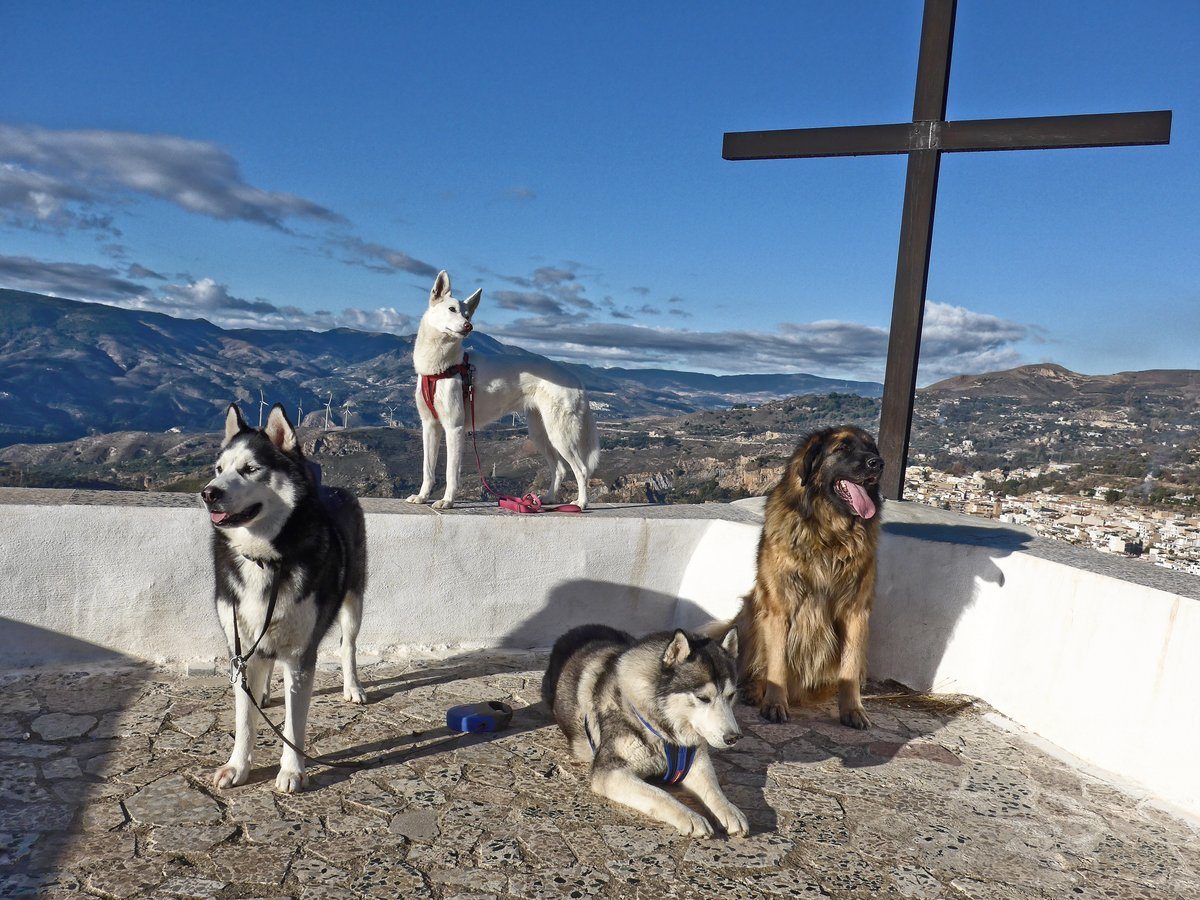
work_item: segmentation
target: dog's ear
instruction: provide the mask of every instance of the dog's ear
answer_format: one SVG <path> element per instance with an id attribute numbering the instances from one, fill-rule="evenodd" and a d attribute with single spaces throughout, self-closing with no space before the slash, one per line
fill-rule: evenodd
<path id="1" fill-rule="evenodd" d="M 818 466 L 825 447 L 827 432 L 822 431 L 811 434 L 798 453 L 799 463 L 795 474 L 806 487 L 810 482 L 814 472 Z"/>
<path id="2" fill-rule="evenodd" d="M 738 633 L 736 627 L 731 627 L 722 640 L 720 646 L 732 659 L 736 660 L 738 656 Z"/>
<path id="3" fill-rule="evenodd" d="M 221 447 L 227 446 L 238 433 L 244 430 L 248 430 L 248 426 L 245 421 L 236 403 L 231 403 L 228 408 L 225 420 L 225 432 Z"/>
<path id="4" fill-rule="evenodd" d="M 273 444 L 281 450 L 288 452 L 294 451 L 298 445 L 295 431 L 282 404 L 276 403 L 270 410 L 264 431 Z"/>
<path id="5" fill-rule="evenodd" d="M 691 645 L 687 633 L 680 629 L 676 629 L 672 638 L 665 650 L 662 660 L 664 667 L 672 668 L 687 658 L 691 653 Z"/>
<path id="6" fill-rule="evenodd" d="M 451 296 L 451 289 L 450 278 L 446 270 L 441 270 L 437 275 L 430 294 L 430 304 L 431 306 L 442 300 Z"/>
<path id="7" fill-rule="evenodd" d="M 466 312 L 468 318 L 473 317 L 481 299 L 482 289 L 478 289 L 467 298 L 461 303 Z"/>

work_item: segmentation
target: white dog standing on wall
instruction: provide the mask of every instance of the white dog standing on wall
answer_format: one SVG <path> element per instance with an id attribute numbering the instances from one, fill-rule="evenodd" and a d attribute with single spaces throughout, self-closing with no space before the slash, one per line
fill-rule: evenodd
<path id="1" fill-rule="evenodd" d="M 471 350 L 469 362 L 475 373 L 474 426 L 481 427 L 515 411 L 526 414 L 530 436 L 551 467 L 550 502 L 554 501 L 568 467 L 579 486 L 575 503 L 583 509 L 587 504 L 587 482 L 599 462 L 598 436 L 585 390 L 579 380 L 566 369 L 545 358 L 486 354 Z M 462 302 L 452 297 L 450 279 L 444 270 L 436 276 L 428 307 L 421 319 L 413 352 L 414 367 L 417 374 L 416 403 L 422 422 L 424 457 L 421 491 L 407 498 L 410 503 L 427 503 L 436 482 L 436 465 L 443 431 L 447 444 L 446 488 L 443 498 L 433 503 L 434 508 L 443 509 L 454 507 L 466 434 L 472 426 L 470 410 L 465 407 L 462 379 L 463 341 L 473 328 L 471 321 L 482 297 L 479 289 Z M 421 376 L 440 376 L 432 384 L 432 410 L 426 400 Z"/>

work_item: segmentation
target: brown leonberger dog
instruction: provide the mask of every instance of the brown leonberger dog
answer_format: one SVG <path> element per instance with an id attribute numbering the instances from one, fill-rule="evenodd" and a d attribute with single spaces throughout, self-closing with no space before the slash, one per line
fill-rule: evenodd
<path id="1" fill-rule="evenodd" d="M 825 429 L 809 435 L 793 453 L 777 486 L 769 493 L 758 551 L 756 583 L 736 620 L 741 646 L 741 667 L 746 695 L 768 721 L 786 722 L 790 705 L 826 699 L 837 689 L 841 724 L 862 730 L 870 726 L 861 701 L 860 686 L 865 674 L 869 614 L 873 601 L 880 508 L 879 481 L 884 465 L 874 438 L 862 429 L 846 426 Z"/>

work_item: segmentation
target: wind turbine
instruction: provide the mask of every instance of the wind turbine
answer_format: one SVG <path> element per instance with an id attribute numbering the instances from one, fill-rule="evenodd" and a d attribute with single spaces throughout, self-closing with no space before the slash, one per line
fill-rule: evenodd
<path id="1" fill-rule="evenodd" d="M 350 414 L 349 409 L 353 402 L 349 399 L 344 402 L 341 408 L 343 415 L 343 429 L 348 428 L 349 416 Z"/>
<path id="2" fill-rule="evenodd" d="M 260 402 L 258 424 L 260 430 L 262 427 L 263 410 L 266 406 L 264 393 L 260 387 Z"/>
<path id="3" fill-rule="evenodd" d="M 392 427 L 396 427 L 396 423 L 394 415 L 395 405 L 385 407 L 388 413 L 387 418 L 388 425 Z"/>
<path id="4" fill-rule="evenodd" d="M 303 410 L 302 403 L 302 398 L 298 400 L 298 407 L 297 411 L 296 424 L 298 428 L 302 422 L 302 414 Z"/>
<path id="5" fill-rule="evenodd" d="M 324 427 L 328 431 L 330 427 L 330 423 L 332 392 L 330 392 L 329 397 L 325 406 L 325 423 Z"/>

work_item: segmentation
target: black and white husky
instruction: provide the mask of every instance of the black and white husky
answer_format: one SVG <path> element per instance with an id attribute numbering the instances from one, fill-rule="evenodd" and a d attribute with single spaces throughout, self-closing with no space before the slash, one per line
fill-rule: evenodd
<path id="1" fill-rule="evenodd" d="M 646 781 L 681 785 L 696 796 L 731 836 L 745 835 L 749 829 L 747 818 L 723 795 L 707 749 L 731 747 L 742 735 L 733 711 L 736 695 L 737 632 L 731 629 L 720 642 L 679 630 L 652 634 L 640 640 L 625 632 L 602 625 L 584 625 L 567 632 L 554 644 L 541 692 L 577 758 L 591 761 L 591 788 L 597 793 L 673 826 L 682 834 L 708 838 L 714 831 L 708 819 L 683 805 L 666 791 Z"/>
<path id="2" fill-rule="evenodd" d="M 414 342 L 413 361 L 417 375 L 416 404 L 422 423 L 424 457 L 422 482 L 419 491 L 406 499 L 412 503 L 427 503 L 433 493 L 441 436 L 445 432 L 447 452 L 445 494 L 431 505 L 440 509 L 454 507 L 466 434 L 475 425 L 481 427 L 515 411 L 526 414 L 529 436 L 551 467 L 550 502 L 554 502 L 562 480 L 569 468 L 577 483 L 576 505 L 587 507 L 587 483 L 600 458 L 598 435 L 586 393 L 578 378 L 564 367 L 540 356 L 471 352 L 469 361 L 475 372 L 474 422 L 464 402 L 462 382 L 463 341 L 473 329 L 472 319 L 482 297 L 479 289 L 463 301 L 452 297 L 449 275 L 443 270 L 437 275 Z"/>
<path id="3" fill-rule="evenodd" d="M 227 410 L 224 439 L 212 479 L 200 493 L 211 518 L 216 608 L 233 657 L 238 640 L 245 655 L 263 631 L 270 594 L 276 585 L 276 602 L 270 624 L 246 665 L 246 682 L 256 699 L 265 702 L 275 660 L 284 669 L 285 737 L 303 751 L 318 646 L 336 618 L 340 626 L 344 698 L 351 703 L 367 701 L 356 671 L 355 643 L 360 625 L 366 577 L 365 523 L 359 502 L 347 491 L 319 487 L 301 452 L 294 429 L 281 405 L 275 404 L 262 431 L 247 426 L 236 404 Z M 245 783 L 250 771 L 252 750 L 258 723 L 246 691 L 235 685 L 235 742 L 229 762 L 213 774 L 214 787 L 225 788 Z M 304 785 L 304 756 L 285 745 L 276 782 L 277 790 L 292 793 Z"/>

